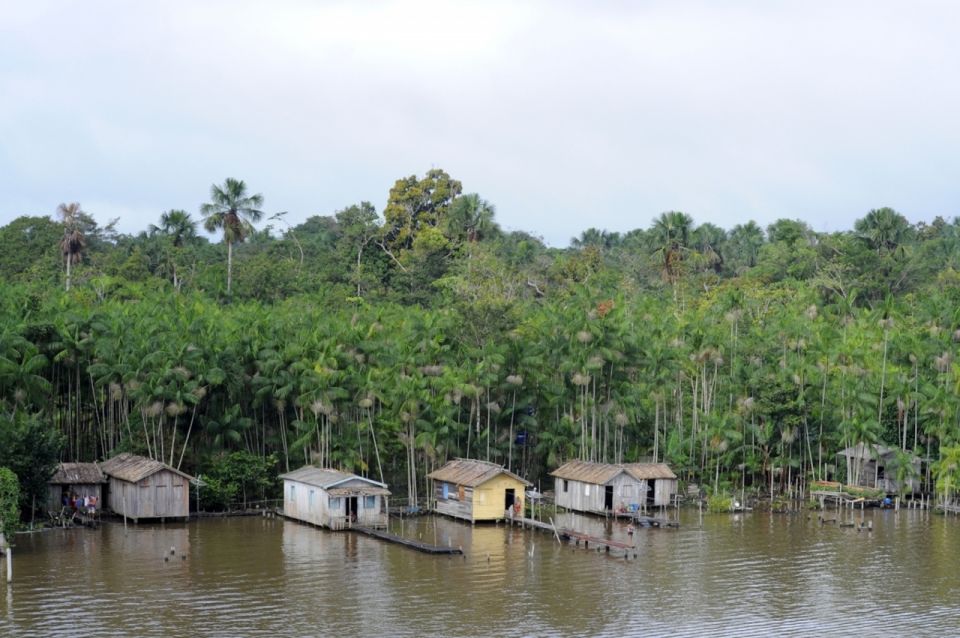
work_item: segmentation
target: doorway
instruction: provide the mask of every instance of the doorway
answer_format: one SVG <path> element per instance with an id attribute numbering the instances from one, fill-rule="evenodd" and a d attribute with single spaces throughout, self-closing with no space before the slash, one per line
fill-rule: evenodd
<path id="1" fill-rule="evenodd" d="M 358 508 L 358 500 L 356 496 L 354 496 L 345 498 L 346 504 L 346 515 L 347 521 L 351 522 L 355 522 L 357 520 Z"/>
<path id="2" fill-rule="evenodd" d="M 612 485 L 605 486 L 604 501 L 604 508 L 607 510 L 613 510 L 614 488 Z"/>
<path id="3" fill-rule="evenodd" d="M 510 510 L 514 507 L 515 499 L 515 488 L 506 488 L 505 491 L 505 501 L 504 510 Z"/>

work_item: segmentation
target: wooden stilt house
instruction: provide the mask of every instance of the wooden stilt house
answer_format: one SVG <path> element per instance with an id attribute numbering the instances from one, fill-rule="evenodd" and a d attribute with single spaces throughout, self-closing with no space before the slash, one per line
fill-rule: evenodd
<path id="1" fill-rule="evenodd" d="M 92 505 L 88 505 L 82 508 L 88 512 L 91 508 L 97 512 L 102 508 L 104 485 L 108 482 L 98 463 L 60 463 L 48 483 L 47 512 L 58 513 L 65 507 L 79 509 L 76 505 L 76 501 L 90 503 L 92 498 Z"/>
<path id="2" fill-rule="evenodd" d="M 384 483 L 332 469 L 323 469 L 312 466 L 307 466 L 280 476 L 284 483 L 283 511 L 287 517 L 336 530 L 357 526 L 364 527 L 386 527 L 389 491 Z"/>
<path id="3" fill-rule="evenodd" d="M 157 460 L 127 453 L 122 453 L 99 464 L 109 481 L 106 501 L 108 509 L 114 513 L 134 520 L 179 518 L 185 520 L 189 519 L 189 485 L 192 477 Z"/>
<path id="4" fill-rule="evenodd" d="M 427 476 L 433 483 L 432 495 L 434 502 L 434 512 L 473 522 L 500 520 L 513 514 L 519 516 L 523 509 L 524 489 L 533 485 L 499 465 L 485 461 L 469 459 L 455 459 Z"/>
<path id="5" fill-rule="evenodd" d="M 845 462 L 847 484 L 884 490 L 888 494 L 912 494 L 921 492 L 922 462 L 920 458 L 912 454 L 903 452 L 898 448 L 894 448 L 879 444 L 869 444 L 860 443 L 840 451 L 837 455 Z"/>
<path id="6" fill-rule="evenodd" d="M 555 479 L 555 498 L 557 505 L 576 511 L 598 513 L 617 511 L 635 511 L 648 507 L 669 505 L 677 489 L 677 477 L 665 463 L 608 464 L 583 461 L 570 461 L 550 473 Z"/>

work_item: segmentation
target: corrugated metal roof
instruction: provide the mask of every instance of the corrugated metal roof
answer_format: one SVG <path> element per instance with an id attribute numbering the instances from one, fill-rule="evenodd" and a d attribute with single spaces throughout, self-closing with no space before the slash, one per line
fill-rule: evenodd
<path id="1" fill-rule="evenodd" d="M 626 472 L 638 480 L 659 479 L 676 479 L 677 477 L 667 465 L 662 463 L 609 464 L 574 460 L 568 462 L 551 472 L 551 476 L 564 479 L 600 485 L 606 484 L 622 472 Z"/>
<path id="2" fill-rule="evenodd" d="M 138 482 L 162 470 L 167 470 L 175 473 L 189 480 L 194 478 L 159 461 L 128 453 L 122 453 L 101 463 L 100 468 L 107 476 L 134 483 Z"/>
<path id="3" fill-rule="evenodd" d="M 505 474 L 521 482 L 526 486 L 532 486 L 532 484 L 506 469 L 502 466 L 494 463 L 471 459 L 457 459 L 449 462 L 442 467 L 429 474 L 427 478 L 469 487 L 476 487 L 500 475 Z"/>
<path id="4" fill-rule="evenodd" d="M 357 480 L 365 482 L 369 486 L 355 486 L 340 488 L 348 490 L 353 494 L 359 494 L 361 490 L 370 489 L 370 486 L 381 489 L 388 495 L 387 485 L 371 479 L 329 468 L 318 468 L 314 466 L 305 466 L 293 471 L 280 475 L 280 479 L 295 481 L 325 489 L 332 494 L 331 488 L 350 480 Z"/>
<path id="5" fill-rule="evenodd" d="M 102 483 L 106 482 L 106 478 L 97 463 L 60 463 L 48 483 L 53 484 L 89 484 Z"/>

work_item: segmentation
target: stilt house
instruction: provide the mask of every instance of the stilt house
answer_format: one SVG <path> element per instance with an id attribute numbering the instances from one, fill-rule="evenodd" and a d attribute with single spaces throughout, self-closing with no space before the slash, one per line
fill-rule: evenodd
<path id="1" fill-rule="evenodd" d="M 888 494 L 912 494 L 921 492 L 921 458 L 911 454 L 901 454 L 899 449 L 879 444 L 868 444 L 860 443 L 841 451 L 836 455 L 846 461 L 846 484 L 883 490 Z M 902 482 L 897 480 L 897 474 L 901 474 Z"/>
<path id="2" fill-rule="evenodd" d="M 107 480 L 97 463 L 60 463 L 48 483 L 47 511 L 52 512 L 60 512 L 63 506 L 68 503 L 74 498 L 84 499 L 91 496 L 95 499 L 93 507 L 98 511 L 102 507 L 103 489 Z"/>
<path id="3" fill-rule="evenodd" d="M 427 475 L 433 482 L 434 512 L 473 522 L 499 520 L 509 516 L 511 511 L 516 515 L 523 511 L 523 501 L 524 489 L 532 484 L 499 465 L 485 461 L 468 459 L 456 459 Z"/>
<path id="4" fill-rule="evenodd" d="M 284 495 L 283 506 L 285 516 L 298 520 L 336 530 L 348 528 L 354 525 L 364 527 L 386 527 L 389 490 L 385 484 L 366 478 L 332 469 L 323 469 L 312 466 L 307 466 L 280 476 L 284 483 L 283 491 Z"/>
<path id="5" fill-rule="evenodd" d="M 100 464 L 100 468 L 110 481 L 106 498 L 107 508 L 116 514 L 133 520 L 179 518 L 185 520 L 189 518 L 189 485 L 192 477 L 157 460 L 127 453 L 122 453 Z"/>
<path id="6" fill-rule="evenodd" d="M 677 477 L 665 463 L 654 463 L 608 464 L 582 461 L 569 461 L 550 474 L 555 477 L 555 498 L 557 505 L 576 511 L 598 513 L 617 511 L 636 511 L 647 507 L 669 505 L 677 489 Z"/>

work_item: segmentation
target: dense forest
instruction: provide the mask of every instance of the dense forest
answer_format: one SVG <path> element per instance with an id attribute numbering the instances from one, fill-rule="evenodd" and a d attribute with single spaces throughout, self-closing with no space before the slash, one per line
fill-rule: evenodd
<path id="1" fill-rule="evenodd" d="M 494 206 L 439 169 L 397 180 L 381 213 L 365 201 L 292 227 L 243 181 L 229 179 L 199 195 L 195 211 L 158 211 L 156 223 L 137 235 L 120 234 L 75 202 L 12 221 L 0 230 L 0 461 L 18 475 L 25 512 L 41 501 L 46 478 L 56 461 L 93 461 L 126 449 L 152 457 L 209 480 L 209 506 L 224 505 L 240 497 L 227 478 L 258 465 L 261 492 L 278 473 L 308 463 L 337 467 L 387 481 L 395 495 L 424 496 L 427 473 L 454 456 L 467 456 L 499 462 L 536 483 L 566 459 L 668 461 L 681 477 L 716 490 L 790 491 L 815 478 L 845 479 L 836 451 L 857 443 L 881 443 L 901 449 L 897 474 L 912 473 L 911 452 L 930 460 L 930 486 L 949 498 L 960 480 L 960 230 L 958 219 L 912 224 L 890 207 L 866 211 L 850 230 L 822 234 L 798 219 L 781 219 L 765 228 L 749 220 L 726 230 L 675 211 L 654 215 L 648 226 L 622 234 L 589 228 L 564 249 L 549 248 L 532 233 L 503 231 L 496 222 Z M 216 234 L 213 242 L 197 233 L 201 226 Z"/>

